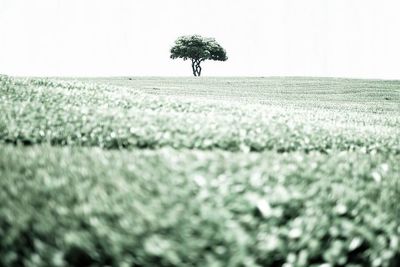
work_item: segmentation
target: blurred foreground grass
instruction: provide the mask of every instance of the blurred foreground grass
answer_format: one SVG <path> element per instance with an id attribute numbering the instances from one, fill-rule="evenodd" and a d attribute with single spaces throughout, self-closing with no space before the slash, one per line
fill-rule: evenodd
<path id="1" fill-rule="evenodd" d="M 0 237 L 0 263 L 4 266 L 195 266 L 278 266 L 287 263 L 291 266 L 319 266 L 325 262 L 335 266 L 396 266 L 400 263 L 399 220 L 400 168 L 397 157 L 350 152 L 343 152 L 327 155 L 314 152 L 306 155 L 302 153 L 278 154 L 272 152 L 256 153 L 208 152 L 172 149 L 125 151 L 106 151 L 96 148 L 57 148 L 46 146 L 21 147 L 1 146 L 0 151 L 1 188 Z"/>

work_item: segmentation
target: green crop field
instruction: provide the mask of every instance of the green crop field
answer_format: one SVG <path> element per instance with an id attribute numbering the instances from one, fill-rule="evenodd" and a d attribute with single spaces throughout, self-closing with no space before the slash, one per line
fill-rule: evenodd
<path id="1" fill-rule="evenodd" d="M 247 266 L 322 266 L 400 266 L 400 81 L 312 78 L 158 78 L 154 77 L 24 79 L 0 76 L 0 266 Z"/>

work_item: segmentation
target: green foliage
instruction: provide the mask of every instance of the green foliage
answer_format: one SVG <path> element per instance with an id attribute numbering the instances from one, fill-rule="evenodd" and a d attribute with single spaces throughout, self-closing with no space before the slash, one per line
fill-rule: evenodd
<path id="1" fill-rule="evenodd" d="M 182 58 L 185 60 L 189 59 L 204 60 L 210 60 L 225 61 L 228 59 L 226 55 L 226 51 L 218 44 L 214 38 L 205 38 L 196 34 L 191 36 L 184 36 L 180 37 L 176 40 L 174 45 L 171 49 L 171 59 Z"/>

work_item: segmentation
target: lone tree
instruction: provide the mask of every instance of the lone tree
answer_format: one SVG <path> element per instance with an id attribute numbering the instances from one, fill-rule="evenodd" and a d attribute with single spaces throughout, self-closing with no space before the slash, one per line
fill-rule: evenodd
<path id="1" fill-rule="evenodd" d="M 184 60 L 190 59 L 192 63 L 192 70 L 194 76 L 200 76 L 202 69 L 200 65 L 202 61 L 208 60 L 225 61 L 228 59 L 225 50 L 216 42 L 214 38 L 205 38 L 196 34 L 191 36 L 184 36 L 180 37 L 176 40 L 174 46 L 170 49 L 172 59 L 181 58 Z"/>

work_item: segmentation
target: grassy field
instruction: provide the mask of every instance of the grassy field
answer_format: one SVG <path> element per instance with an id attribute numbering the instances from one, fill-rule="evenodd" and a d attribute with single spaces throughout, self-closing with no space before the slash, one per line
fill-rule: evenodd
<path id="1" fill-rule="evenodd" d="M 36 79 L 11 78 L 3 76 L 0 82 L 0 266 L 286 266 L 400 266 L 400 81 L 357 80 L 322 78 L 134 78 Z"/>

